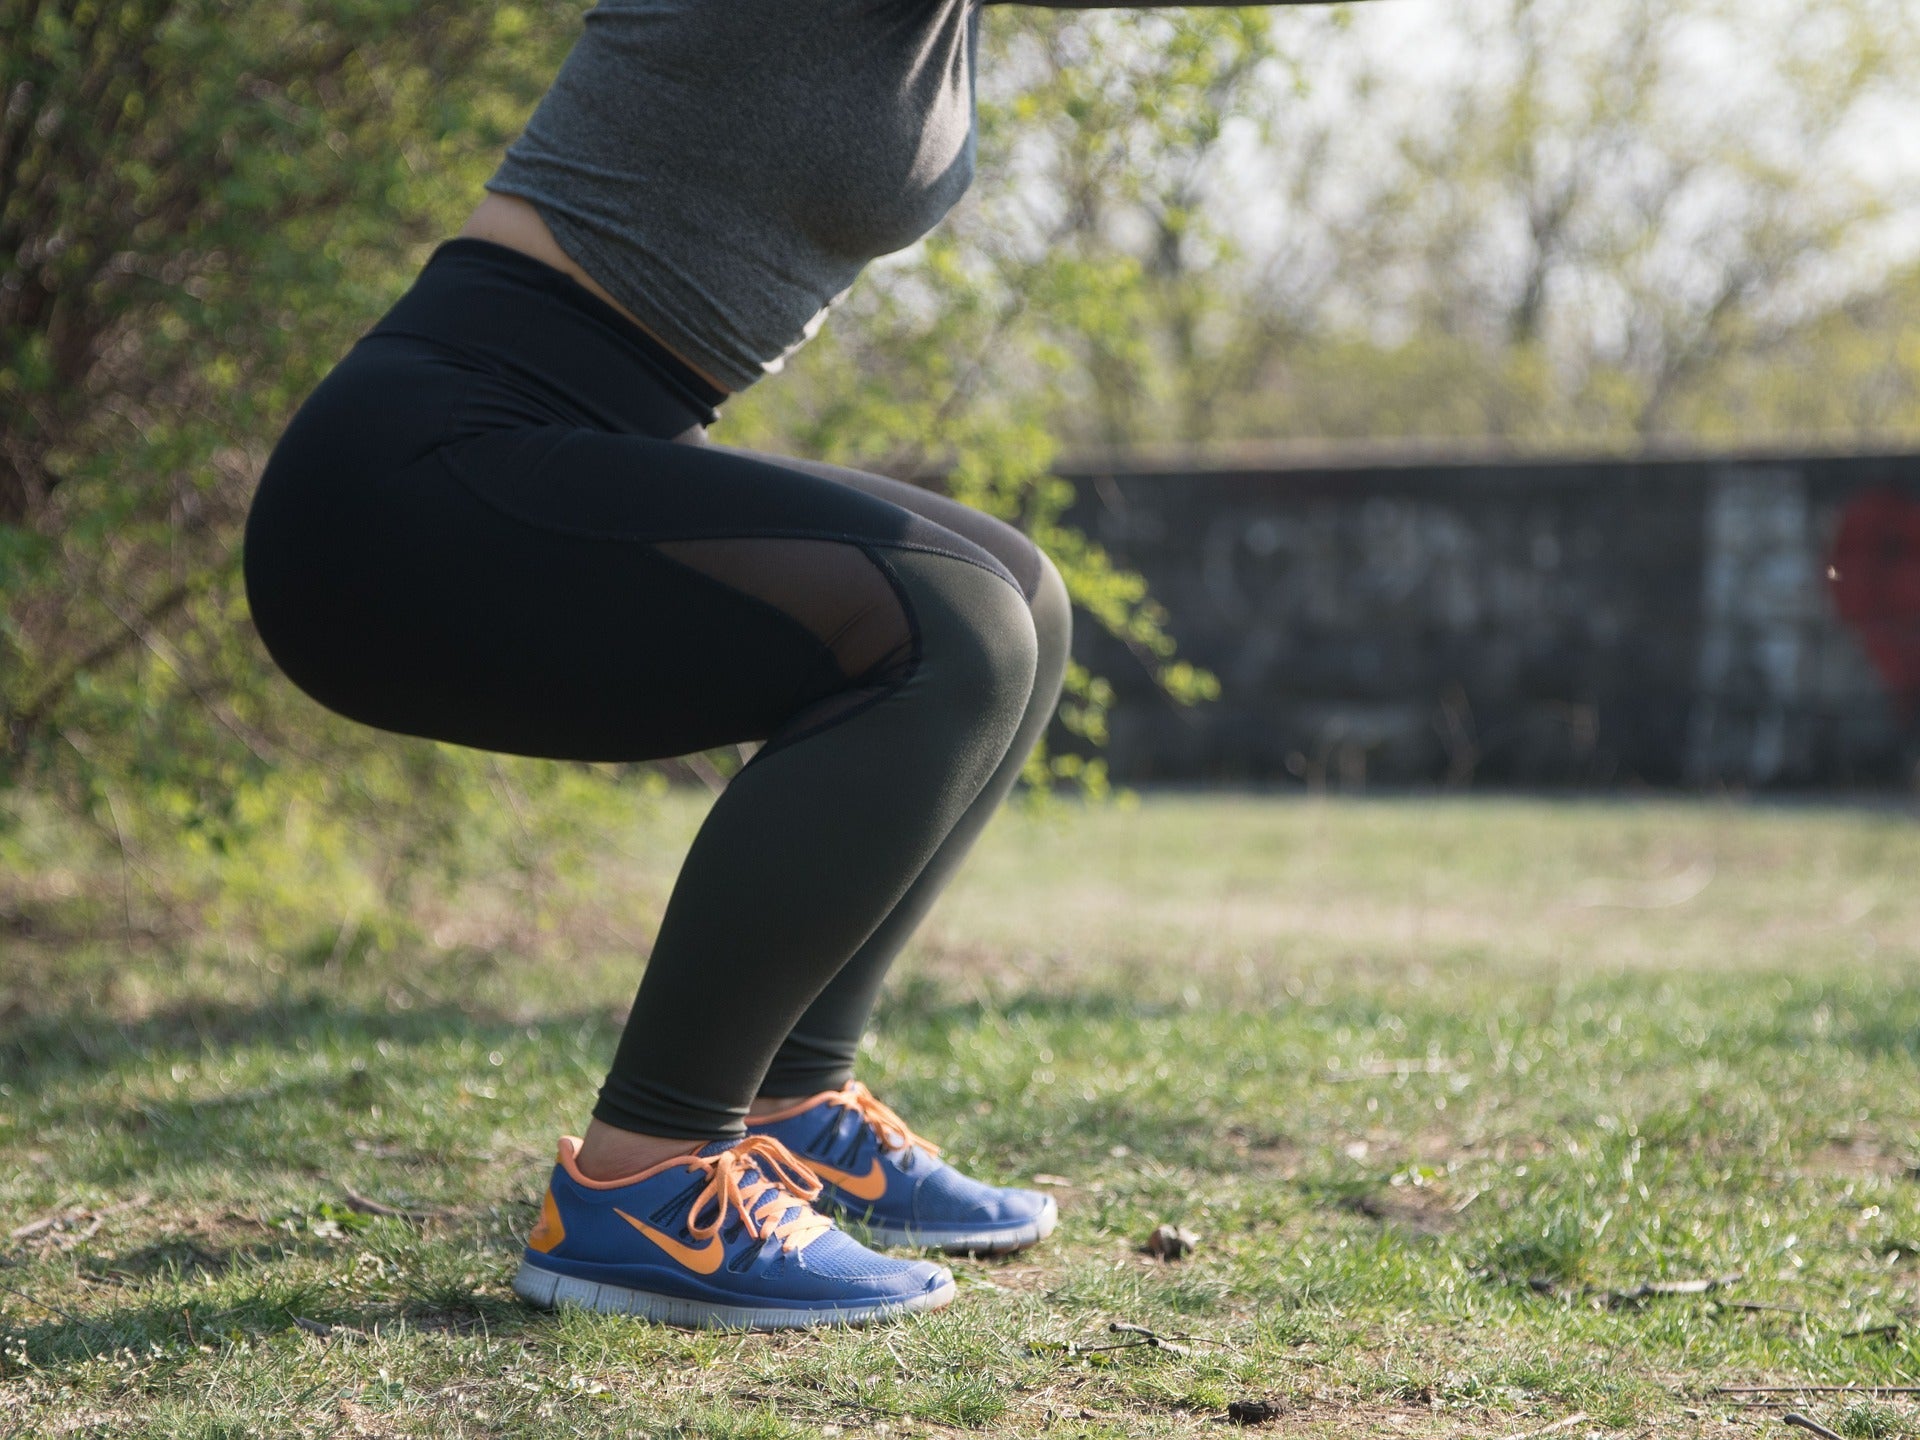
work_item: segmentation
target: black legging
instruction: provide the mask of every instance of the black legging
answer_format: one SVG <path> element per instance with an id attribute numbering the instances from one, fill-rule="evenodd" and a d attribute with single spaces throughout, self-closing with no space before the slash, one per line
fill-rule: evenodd
<path id="1" fill-rule="evenodd" d="M 492 750 L 565 759 L 635 762 L 744 741 L 765 741 L 711 808 L 677 880 L 595 1116 L 624 1129 L 690 1138 L 737 1135 L 754 1094 L 801 1095 L 844 1082 L 884 973 L 1009 790 L 1056 706 L 1067 660 L 1070 605 L 1054 565 L 1015 528 L 963 505 L 884 477 L 708 444 L 719 394 L 592 292 L 542 262 L 494 243 L 464 237 L 441 244 L 413 285 L 302 404 L 270 457 L 247 523 L 244 572 L 255 625 L 277 664 L 320 703 L 370 726 Z"/>

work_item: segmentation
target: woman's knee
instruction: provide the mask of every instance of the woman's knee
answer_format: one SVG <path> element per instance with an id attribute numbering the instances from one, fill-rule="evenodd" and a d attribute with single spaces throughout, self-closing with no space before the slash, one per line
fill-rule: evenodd
<path id="1" fill-rule="evenodd" d="M 1071 647 L 1072 623 L 1070 598 L 1063 578 L 1051 558 L 1036 546 L 1035 550 L 1039 564 L 1039 579 L 1029 605 L 1036 634 L 1041 670 L 1063 669 Z"/>
<path id="2" fill-rule="evenodd" d="M 1020 580 L 1036 634 L 1041 674 L 1063 668 L 1071 643 L 1071 603 L 1065 582 L 1052 558 L 1025 533 L 1001 520 L 982 516 L 992 529 L 989 535 L 977 538 Z"/>
<path id="3" fill-rule="evenodd" d="M 968 562 L 941 555 L 904 552 L 892 558 L 910 598 L 918 634 L 918 676 L 935 704 L 955 706 L 974 713 L 982 723 L 1016 725 L 1030 697 L 1040 656 L 1040 643 L 1033 615 L 1024 594 L 1000 575 Z"/>
<path id="4" fill-rule="evenodd" d="M 975 568 L 978 597 L 974 622 L 948 659 L 966 689 L 977 695 L 984 709 L 1008 714 L 1018 720 L 1032 689 L 1039 658 L 1039 638 L 1030 608 L 1019 591 L 994 574 Z"/>

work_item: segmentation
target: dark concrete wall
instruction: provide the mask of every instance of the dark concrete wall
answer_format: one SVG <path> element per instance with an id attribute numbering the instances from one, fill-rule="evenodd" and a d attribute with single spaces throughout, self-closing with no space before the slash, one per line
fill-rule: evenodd
<path id="1" fill-rule="evenodd" d="M 1131 781 L 1300 779 L 1350 788 L 1369 783 L 1912 786 L 1920 756 L 1920 456 L 1846 458 L 1412 464 L 1211 470 L 1080 469 L 1073 520 L 1146 578 L 1167 609 L 1182 655 L 1220 677 L 1222 698 L 1189 710 L 1165 700 L 1141 661 L 1083 620 L 1076 653 L 1117 684 L 1109 756 L 1115 776 Z"/>

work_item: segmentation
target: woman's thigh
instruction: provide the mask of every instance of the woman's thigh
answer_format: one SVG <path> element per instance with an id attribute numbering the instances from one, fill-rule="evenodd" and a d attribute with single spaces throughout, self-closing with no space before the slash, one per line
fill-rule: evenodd
<path id="1" fill-rule="evenodd" d="M 912 598 L 885 557 L 900 549 L 945 554 L 1021 589 L 1020 572 L 978 541 L 860 486 L 766 456 L 578 427 L 535 426 L 462 437 L 387 471 L 366 462 L 364 436 L 352 440 L 356 465 L 339 465 L 310 433 L 276 450 L 257 495 L 247 534 L 247 583 L 261 637 L 289 677 L 328 707 L 377 727 L 495 750 L 572 759 L 644 760 L 773 735 L 797 715 L 850 692 L 884 688 L 916 663 Z"/>

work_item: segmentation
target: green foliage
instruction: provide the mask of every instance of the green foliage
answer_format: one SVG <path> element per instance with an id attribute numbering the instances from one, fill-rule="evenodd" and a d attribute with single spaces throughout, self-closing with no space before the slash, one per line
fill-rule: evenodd
<path id="1" fill-rule="evenodd" d="M 503 53 L 490 44 L 503 17 L 409 0 L 86 0 L 65 4 L 0 0 L 0 91 L 11 98 L 0 123 L 0 782 L 28 771 L 128 841 L 138 816 L 220 845 L 243 835 L 274 772 L 306 765 L 309 790 L 347 793 L 362 782 L 384 804 L 422 798 L 424 755 L 329 727 L 269 672 L 248 627 L 238 581 L 237 535 L 253 480 L 284 418 L 400 286 L 425 243 L 436 239 L 558 54 L 556 45 Z"/>

